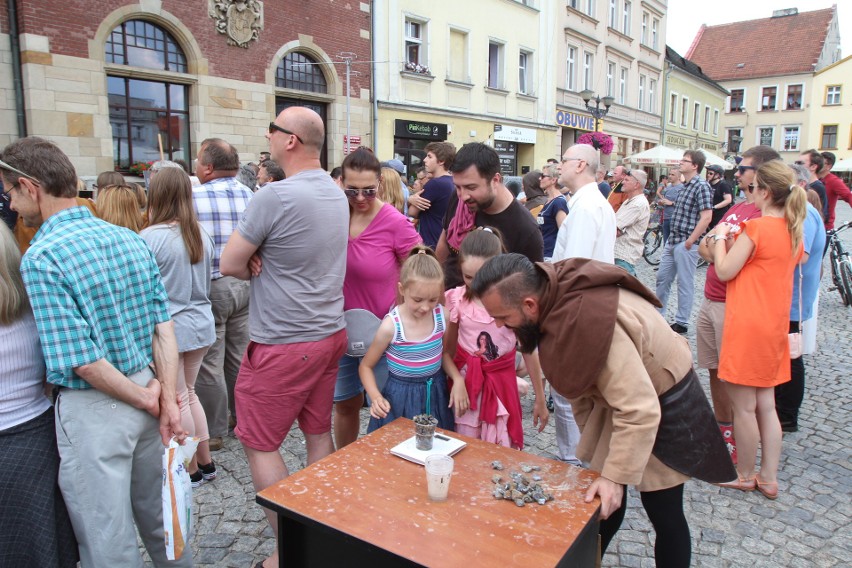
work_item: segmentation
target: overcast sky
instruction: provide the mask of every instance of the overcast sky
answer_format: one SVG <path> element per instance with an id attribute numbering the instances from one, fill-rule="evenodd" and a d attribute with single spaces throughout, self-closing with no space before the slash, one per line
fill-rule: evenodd
<path id="1" fill-rule="evenodd" d="M 667 16 L 667 43 L 680 54 L 685 56 L 701 24 L 714 25 L 770 17 L 774 10 L 796 7 L 801 12 L 827 8 L 837 3 L 841 37 L 842 57 L 852 56 L 852 7 L 849 3 L 838 0 L 714 0 L 710 2 L 695 2 L 695 0 L 669 0 Z"/>

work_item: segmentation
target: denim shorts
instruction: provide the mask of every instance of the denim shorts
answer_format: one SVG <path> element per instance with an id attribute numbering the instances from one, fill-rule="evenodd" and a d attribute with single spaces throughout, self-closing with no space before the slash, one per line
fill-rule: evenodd
<path id="1" fill-rule="evenodd" d="M 358 368 L 363 358 L 344 355 L 339 361 L 339 367 L 334 395 L 334 402 L 341 402 L 352 398 L 365 391 L 359 377 Z M 387 380 L 388 373 L 386 357 L 382 356 L 374 368 L 378 390 L 381 392 Z"/>

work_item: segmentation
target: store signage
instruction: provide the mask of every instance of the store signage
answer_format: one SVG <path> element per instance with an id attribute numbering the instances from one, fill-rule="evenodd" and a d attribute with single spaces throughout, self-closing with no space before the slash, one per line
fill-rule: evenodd
<path id="1" fill-rule="evenodd" d="M 501 173 L 505 176 L 511 176 L 515 175 L 517 168 L 517 145 L 512 142 L 497 140 L 494 144 L 494 148 L 498 155 L 500 161 Z"/>
<path id="2" fill-rule="evenodd" d="M 556 121 L 557 125 L 578 130 L 593 131 L 595 130 L 595 120 L 592 116 L 579 114 L 569 111 L 557 110 L 556 115 Z"/>
<path id="3" fill-rule="evenodd" d="M 685 137 L 676 135 L 668 134 L 666 138 L 665 144 L 669 146 L 673 146 L 683 148 L 687 148 L 688 144 Z"/>
<path id="4" fill-rule="evenodd" d="M 536 133 L 535 129 L 517 127 L 497 124 L 494 124 L 494 139 L 497 140 L 521 143 L 534 144 L 536 143 Z"/>
<path id="5" fill-rule="evenodd" d="M 394 135 L 399 138 L 420 139 L 443 141 L 447 139 L 447 125 L 438 123 L 430 123 L 402 120 L 395 120 L 395 128 Z"/>

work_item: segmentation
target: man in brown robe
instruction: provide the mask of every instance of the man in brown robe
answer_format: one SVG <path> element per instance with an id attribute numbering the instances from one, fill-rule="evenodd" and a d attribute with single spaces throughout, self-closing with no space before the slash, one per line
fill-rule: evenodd
<path id="1" fill-rule="evenodd" d="M 581 436 L 576 456 L 602 475 L 587 489 L 586 502 L 601 498 L 601 536 L 604 551 L 623 520 L 626 502 L 625 485 L 635 485 L 657 534 L 655 549 L 658 566 L 688 566 L 691 554 L 689 528 L 682 509 L 683 483 L 690 477 L 660 462 L 657 455 L 674 454 L 693 453 L 689 460 L 706 464 L 708 457 L 716 462 L 724 446 L 719 434 L 718 445 L 698 439 L 690 445 L 666 437 L 660 427 L 662 413 L 659 396 L 681 382 L 699 389 L 698 410 L 703 410 L 711 428 L 715 430 L 709 405 L 693 379 L 692 356 L 686 340 L 674 333 L 655 307 L 660 304 L 654 295 L 637 280 L 615 266 L 587 259 L 569 259 L 555 264 L 533 263 L 521 255 L 503 254 L 488 261 L 476 275 L 471 288 L 498 324 L 513 328 L 525 353 L 538 348 L 542 367 L 553 388 L 571 401 Z M 694 428 L 688 417 L 673 430 L 690 432 L 687 436 L 707 431 L 703 423 Z M 688 406 L 686 414 L 703 414 Z"/>

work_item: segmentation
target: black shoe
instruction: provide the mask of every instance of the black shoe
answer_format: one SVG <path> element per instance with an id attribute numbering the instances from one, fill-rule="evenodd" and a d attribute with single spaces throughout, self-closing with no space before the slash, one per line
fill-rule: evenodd
<path id="1" fill-rule="evenodd" d="M 217 477 L 217 473 L 215 465 L 212 460 L 209 464 L 198 464 L 199 469 L 205 481 L 211 481 Z"/>
<path id="2" fill-rule="evenodd" d="M 686 334 L 688 330 L 687 326 L 682 325 L 676 322 L 670 326 L 673 331 L 679 334 L 684 335 Z"/>
<path id="3" fill-rule="evenodd" d="M 200 469 L 194 473 L 190 474 L 190 479 L 192 488 L 195 489 L 202 485 L 206 482 Z"/>
<path id="4" fill-rule="evenodd" d="M 789 433 L 793 433 L 798 432 L 798 427 L 797 423 L 793 422 L 781 422 L 781 428 L 782 432 Z"/>

